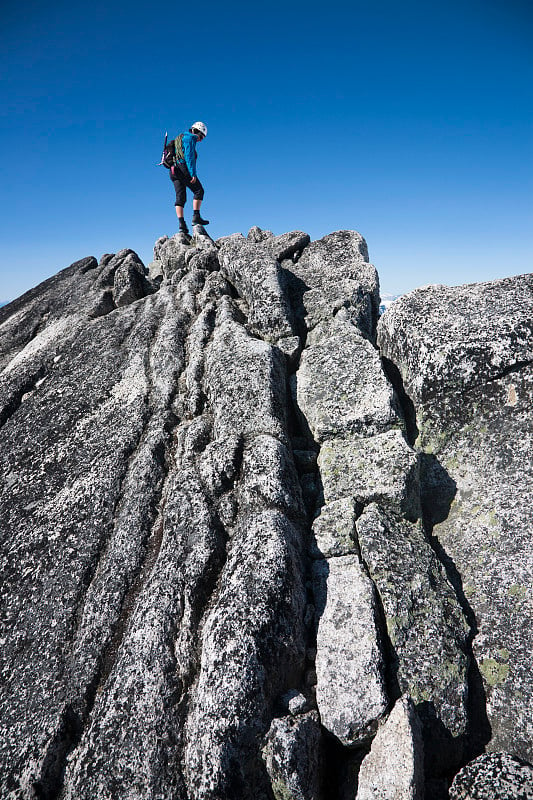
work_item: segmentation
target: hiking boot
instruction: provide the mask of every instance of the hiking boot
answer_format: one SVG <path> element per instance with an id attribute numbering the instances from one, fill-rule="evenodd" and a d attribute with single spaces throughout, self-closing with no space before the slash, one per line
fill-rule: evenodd
<path id="1" fill-rule="evenodd" d="M 192 224 L 195 225 L 205 225 L 209 224 L 209 220 L 203 219 L 201 216 L 199 211 L 194 211 L 192 220 Z"/>
<path id="2" fill-rule="evenodd" d="M 186 222 L 183 218 L 179 218 L 179 232 L 182 233 L 189 234 L 189 230 Z"/>

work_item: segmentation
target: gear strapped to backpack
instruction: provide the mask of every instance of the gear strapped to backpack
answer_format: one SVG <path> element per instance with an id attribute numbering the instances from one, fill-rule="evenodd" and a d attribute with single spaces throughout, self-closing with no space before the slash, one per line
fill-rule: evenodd
<path id="1" fill-rule="evenodd" d="M 168 169 L 172 170 L 175 165 L 180 161 L 185 161 L 182 141 L 183 137 L 182 133 L 175 139 L 168 142 L 167 141 L 168 134 L 166 132 L 165 136 L 163 150 L 161 160 L 158 164 L 164 166 Z"/>

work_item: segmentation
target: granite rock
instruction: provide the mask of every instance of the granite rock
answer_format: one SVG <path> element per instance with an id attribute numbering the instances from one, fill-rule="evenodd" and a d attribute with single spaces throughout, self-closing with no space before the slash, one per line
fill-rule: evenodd
<path id="1" fill-rule="evenodd" d="M 352 436 L 341 439 L 328 440 L 323 444 L 318 459 L 323 489 L 324 499 L 326 503 L 343 498 L 350 497 L 363 505 L 376 502 L 394 509 L 400 516 L 404 515 L 415 520 L 419 515 L 419 468 L 416 453 L 408 446 L 400 430 L 391 430 L 368 438 Z"/>
<path id="2" fill-rule="evenodd" d="M 317 703 L 322 725 L 347 746 L 368 740 L 376 730 L 378 722 L 387 709 L 388 701 L 384 680 L 384 664 L 379 639 L 378 612 L 374 586 L 363 571 L 357 555 L 348 555 L 333 558 L 318 560 L 313 563 L 313 586 L 317 619 L 316 689 Z"/>
<path id="3" fill-rule="evenodd" d="M 331 320 L 319 323 L 308 337 L 297 374 L 297 401 L 317 442 L 349 434 L 369 436 L 386 431 L 398 423 L 393 389 L 383 371 L 377 350 L 346 317 L 344 313 L 340 312 Z"/>
<path id="4" fill-rule="evenodd" d="M 457 763 L 462 754 L 460 737 L 465 734 L 467 723 L 468 674 L 469 662 L 466 654 L 469 629 L 460 605 L 441 565 L 426 539 L 421 524 L 398 519 L 394 513 L 371 503 L 356 523 L 357 538 L 362 558 L 379 594 L 385 618 L 392 656 L 390 666 L 400 690 L 409 694 L 416 705 L 425 727 L 426 746 L 433 762 Z"/>
<path id="5" fill-rule="evenodd" d="M 258 243 L 239 237 L 225 242 L 221 247 L 219 253 L 222 274 L 233 284 L 248 305 L 248 321 L 253 332 L 270 342 L 293 335 L 290 306 L 282 285 L 280 268 L 275 248 L 266 246 L 273 240 L 269 239 Z"/>
<path id="6" fill-rule="evenodd" d="M 378 317 L 379 305 L 379 282 L 376 270 L 368 261 L 368 248 L 362 236 L 354 231 L 337 231 L 309 244 L 295 264 L 288 262 L 282 264 L 287 274 L 289 292 L 298 308 L 298 316 L 304 320 L 307 330 L 312 330 L 320 321 L 329 319 L 337 314 L 340 309 L 345 308 L 352 323 L 369 337 L 373 338 Z"/>
<path id="7" fill-rule="evenodd" d="M 359 553 L 355 527 L 359 509 L 357 504 L 351 497 L 339 500 L 323 505 L 313 523 L 310 551 L 313 558 L 329 558 L 337 556 Z"/>
<path id="8" fill-rule="evenodd" d="M 360 798 L 387 785 L 401 797 L 417 796 L 420 745 L 416 716 L 421 720 L 427 800 L 440 799 L 462 763 L 471 760 L 456 779 L 457 792 L 476 774 L 480 791 L 492 781 L 503 798 L 506 775 L 528 777 L 532 738 L 530 513 L 526 498 L 533 487 L 531 467 L 531 277 L 525 276 L 480 286 L 423 289 L 397 301 L 381 320 L 376 350 L 379 284 L 361 234 L 341 230 L 313 242 L 299 230 L 278 236 L 258 228 L 214 241 L 198 226 L 193 233 L 158 239 L 149 273 L 133 250 L 81 259 L 0 310 L 0 644 L 0 795 L 8 800 L 118 800 L 273 800 L 354 800 L 359 785 Z M 475 759 L 485 748 L 510 754 Z"/>
<path id="9" fill-rule="evenodd" d="M 263 751 L 266 767 L 272 783 L 272 789 L 275 800 L 285 800 L 289 797 L 293 800 L 319 800 L 323 797 L 321 789 L 322 777 L 322 742 L 319 718 L 316 711 L 312 711 L 297 718 L 287 717 L 275 718 L 270 725 Z"/>
<path id="10" fill-rule="evenodd" d="M 490 753 L 483 755 L 468 763 L 456 776 L 450 788 L 450 800 L 531 800 L 533 796 L 533 767 L 506 753 Z"/>
<path id="11" fill-rule="evenodd" d="M 533 558 L 530 544 L 533 528 L 528 497 L 533 493 L 532 431 L 533 369 L 533 276 L 524 276 L 462 287 L 426 287 L 397 300 L 380 320 L 378 339 L 383 355 L 395 365 L 415 411 L 422 468 L 422 501 L 426 526 L 459 592 L 472 628 L 472 649 L 481 685 L 478 690 L 479 702 L 489 719 L 478 725 L 478 747 L 505 751 L 531 762 L 533 751 L 531 718 L 533 713 L 533 675 L 530 666 L 533 632 L 531 625 Z"/>
<path id="12" fill-rule="evenodd" d="M 357 800 L 423 800 L 424 792 L 423 760 L 424 756 L 422 730 L 412 702 L 407 695 L 397 701 L 389 716 L 380 727 L 373 741 L 370 752 L 362 762 L 358 783 Z"/>
<path id="13" fill-rule="evenodd" d="M 402 375 L 406 391 L 417 405 L 433 397 L 485 384 L 513 368 L 518 371 L 527 362 L 533 361 L 531 308 L 533 303 L 533 275 L 523 275 L 495 281 L 454 287 L 440 286 L 427 286 L 405 295 L 392 305 L 380 320 L 379 340 L 384 355 L 395 363 Z"/>

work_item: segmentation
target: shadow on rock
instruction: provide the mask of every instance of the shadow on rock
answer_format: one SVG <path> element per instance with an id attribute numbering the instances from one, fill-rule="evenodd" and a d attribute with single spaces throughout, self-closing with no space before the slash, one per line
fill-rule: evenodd
<path id="1" fill-rule="evenodd" d="M 467 729 L 464 735 L 455 741 L 438 720 L 431 721 L 435 715 L 428 706 L 432 704 L 422 703 L 417 710 L 431 732 L 426 758 L 428 763 L 438 763 L 447 755 L 452 758 L 451 764 L 459 758 L 461 766 L 484 752 L 486 744 L 490 741 L 492 733 L 486 710 L 486 696 L 480 671 L 472 650 L 472 643 L 478 632 L 478 624 L 473 610 L 465 594 L 461 576 L 455 564 L 434 533 L 435 526 L 445 521 L 448 517 L 457 492 L 457 485 L 437 458 L 433 454 L 420 453 L 420 463 L 421 499 L 424 527 L 428 540 L 444 569 L 467 621 L 470 631 L 466 645 L 466 654 L 469 659 L 467 716 Z"/>
<path id="2" fill-rule="evenodd" d="M 282 286 L 288 297 L 293 316 L 293 322 L 297 333 L 300 339 L 304 348 L 308 331 L 305 320 L 306 310 L 304 302 L 304 294 L 312 288 L 306 284 L 303 280 L 290 271 L 290 269 L 283 268 L 280 270 L 282 279 Z"/>

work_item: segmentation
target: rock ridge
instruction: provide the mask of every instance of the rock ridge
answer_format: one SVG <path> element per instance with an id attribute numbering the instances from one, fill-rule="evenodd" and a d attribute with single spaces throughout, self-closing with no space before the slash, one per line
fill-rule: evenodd
<path id="1" fill-rule="evenodd" d="M 532 276 L 464 287 L 428 287 L 398 299 L 379 320 L 379 279 L 361 234 L 339 230 L 315 241 L 299 230 L 278 236 L 258 228 L 214 241 L 199 226 L 192 239 L 179 234 L 157 240 L 148 270 L 131 249 L 80 260 L 0 310 L 0 418 L 2 583 L 3 589 L 0 715 L 0 794 L 5 798 L 235 800 L 411 798 L 433 800 L 453 796 L 469 797 L 475 776 L 503 787 L 526 786 L 531 772 L 531 682 L 528 665 L 531 574 L 526 499 L 531 478 Z M 481 752 L 506 751 L 489 762 Z"/>

